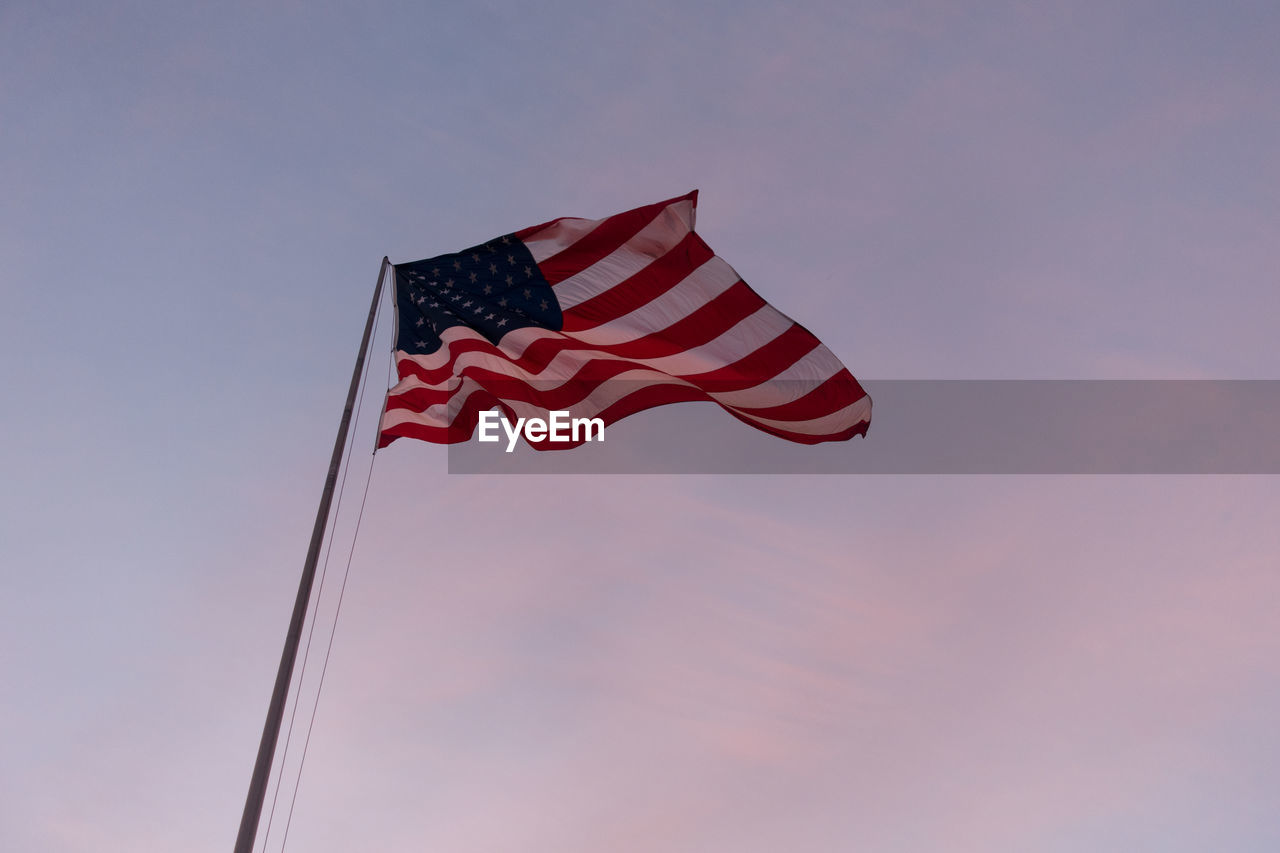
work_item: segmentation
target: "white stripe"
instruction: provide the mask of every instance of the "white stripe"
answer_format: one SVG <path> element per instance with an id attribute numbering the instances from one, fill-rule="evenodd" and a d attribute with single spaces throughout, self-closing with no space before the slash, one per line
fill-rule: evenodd
<path id="1" fill-rule="evenodd" d="M 843 369 L 843 365 L 825 346 L 820 345 L 786 369 L 758 385 L 737 391 L 712 393 L 716 401 L 728 406 L 754 409 L 783 405 L 794 401 L 811 392 Z"/>
<path id="2" fill-rule="evenodd" d="M 641 363 L 666 373 L 689 375 L 713 371 L 734 363 L 755 351 L 791 328 L 795 323 L 770 306 L 766 304 L 716 338 L 700 346 L 682 351 L 674 355 L 652 359 L 636 359 Z"/>
<path id="3" fill-rule="evenodd" d="M 566 408 L 571 417 L 595 417 L 609 407 L 637 392 L 656 385 L 691 385 L 685 381 L 661 375 L 647 375 L 649 371 L 630 371 L 614 379 L 603 382 L 581 401 Z M 808 435 L 829 435 L 838 433 L 861 421 L 870 421 L 872 400 L 865 396 L 837 411 L 820 417 L 800 420 L 772 419 L 746 414 L 732 406 L 725 406 L 753 422 L 782 430 Z M 419 413 L 404 409 L 388 409 L 382 421 L 382 430 L 404 423 L 412 423 L 448 428 L 471 394 L 485 390 L 477 383 L 468 379 L 446 405 L 436 404 Z M 545 417 L 546 409 L 535 404 L 516 400 L 504 400 L 520 417 Z M 711 394 L 718 403 L 721 395 Z"/>
<path id="4" fill-rule="evenodd" d="M 566 310 L 582 302 L 608 290 L 639 272 L 675 247 L 691 230 L 691 203 L 687 200 L 665 208 L 648 224 L 614 251 L 591 266 L 555 285 L 554 294 L 562 309 Z"/>
<path id="5" fill-rule="evenodd" d="M 439 336 L 444 344 L 440 348 L 431 353 L 410 355 L 401 349 L 396 351 L 396 362 L 411 357 L 416 363 L 429 370 L 438 369 L 447 365 L 451 356 L 450 345 L 458 341 L 469 340 L 483 341 L 488 345 L 488 340 L 476 330 L 464 325 L 456 325 L 446 328 Z"/>
<path id="6" fill-rule="evenodd" d="M 596 220 L 569 217 L 559 219 L 522 241 L 534 257 L 535 261 L 539 263 L 573 245 L 596 229 L 600 225 L 612 217 Z M 665 216 L 671 211 L 685 222 L 687 231 L 693 230 L 695 213 L 692 201 L 688 199 L 684 199 L 667 206 L 660 216 Z"/>
<path id="7" fill-rule="evenodd" d="M 743 415 L 753 422 L 783 430 L 810 435 L 830 435 L 838 433 L 860 422 L 870 420 L 872 404 L 870 396 L 865 396 L 832 414 L 808 420 L 799 421 L 772 420 L 749 415 Z"/>
<path id="8" fill-rule="evenodd" d="M 480 341 L 486 348 L 492 346 L 491 342 L 476 330 L 464 325 L 455 325 L 447 328 L 439 334 L 442 344 L 440 348 L 430 353 L 422 354 L 411 354 L 403 350 L 396 350 L 395 361 L 412 360 L 426 370 L 438 370 L 448 365 L 451 359 L 454 345 L 466 341 Z M 514 329 L 498 340 L 497 349 L 511 359 L 519 359 L 528 347 L 536 341 L 546 338 L 560 339 L 571 337 L 542 327 L 527 326 Z"/>
<path id="9" fill-rule="evenodd" d="M 709 393 L 709 397 L 724 406 L 740 410 L 776 407 L 792 402 L 806 395 L 844 368 L 825 346 L 820 345 L 789 368 L 753 386 L 735 391 Z M 629 361 L 606 353 L 591 351 L 575 351 L 574 358 L 563 360 L 555 372 L 547 371 L 534 375 L 499 357 L 486 353 L 467 353 L 460 357 L 458 371 L 473 366 L 483 367 L 499 375 L 523 382 L 541 392 L 553 392 L 571 380 L 582 367 L 594 361 Z M 649 368 L 639 366 L 601 381 L 585 400 L 575 405 L 574 410 L 592 400 L 598 401 L 594 412 L 637 390 L 636 385 L 675 384 L 697 387 L 695 383 Z M 453 390 L 456 395 L 467 396 L 477 387 L 474 379 L 452 376 L 439 383 L 428 383 L 413 375 L 401 381 L 388 393 L 393 397 L 416 389 Z M 443 409 L 440 403 L 431 408 Z"/>
<path id="10" fill-rule="evenodd" d="M 663 374 L 694 376 L 723 368 L 748 356 L 792 327 L 793 322 L 767 304 L 707 344 L 669 356 L 651 359 L 625 358 L 600 350 L 562 350 L 540 371 L 535 373 L 508 360 L 520 358 L 531 344 L 544 338 L 561 339 L 568 337 L 549 330 L 528 327 L 512 331 L 500 341 L 501 354 L 486 349 L 459 353 L 451 371 L 455 376 L 472 367 L 480 367 L 512 378 L 539 383 L 539 387 L 555 387 L 571 379 L 588 363 L 595 360 L 627 361 Z M 768 377 L 762 385 L 775 382 L 779 390 L 785 389 L 796 398 L 837 373 L 843 366 L 826 347 L 820 344 L 774 377 Z M 450 345 L 453 341 L 480 338 L 475 334 L 451 334 L 457 326 L 443 333 L 447 345 L 435 353 L 424 355 L 397 352 L 397 361 L 412 360 L 426 368 L 438 370 L 448 364 Z M 729 404 L 755 408 L 790 401 L 779 397 L 770 397 L 781 402 L 753 402 L 748 390 L 723 393 Z M 400 393 L 413 387 L 439 387 L 412 376 L 399 383 L 391 393 Z"/>
<path id="11" fill-rule="evenodd" d="M 686 381 L 640 369 L 628 371 L 598 384 L 581 401 L 566 407 L 574 416 L 592 417 L 618 400 L 643 388 L 661 384 L 690 385 Z M 412 422 L 447 427 L 471 394 L 485 389 L 474 379 L 465 379 L 446 404 L 436 403 L 419 412 L 406 409 L 389 409 L 383 423 L 384 427 L 393 423 Z M 523 409 L 535 415 L 545 414 L 546 409 L 533 404 L 503 399 L 506 403 L 518 411 Z M 558 387 L 536 382 L 532 386 L 543 391 L 553 391 Z"/>
<path id="12" fill-rule="evenodd" d="M 589 220 L 578 218 L 562 218 L 522 241 L 538 263 L 569 247 L 598 227 L 603 220 Z"/>
<path id="13" fill-rule="evenodd" d="M 566 380 L 573 377 L 585 363 L 594 359 L 625 360 L 671 375 L 694 375 L 714 371 L 734 363 L 754 352 L 790 328 L 794 322 L 767 304 L 707 344 L 669 356 L 650 359 L 625 359 L 600 350 L 562 350 L 555 355 L 542 371 L 533 373 L 485 351 L 465 352 L 459 355 L 453 369 L 455 374 L 472 365 L 482 366 L 518 378 L 545 381 Z M 571 336 L 540 328 L 527 327 L 510 332 L 499 341 L 499 349 L 511 359 L 521 358 L 531 344 L 544 338 L 563 339 Z M 449 329 L 442 335 L 447 345 L 440 350 L 427 356 L 406 356 L 429 368 L 440 368 L 449 362 L 448 345 L 452 339 L 464 339 L 466 335 L 451 336 Z"/>
<path id="14" fill-rule="evenodd" d="M 723 293 L 739 281 L 739 276 L 728 264 L 718 257 L 712 257 L 675 286 L 630 313 L 592 329 L 572 333 L 567 336 L 592 345 L 613 345 L 630 342 L 662 331 L 680 321 Z"/>

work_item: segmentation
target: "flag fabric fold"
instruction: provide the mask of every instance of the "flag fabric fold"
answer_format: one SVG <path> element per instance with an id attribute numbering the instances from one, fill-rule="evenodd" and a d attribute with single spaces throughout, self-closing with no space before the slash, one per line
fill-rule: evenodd
<path id="1" fill-rule="evenodd" d="M 395 359 L 399 381 L 388 393 L 380 430 L 379 448 L 403 436 L 441 443 L 463 442 L 472 436 L 481 412 L 499 407 L 509 419 L 547 416 L 550 411 L 565 411 L 575 418 L 600 418 L 606 426 L 638 411 L 675 402 L 712 401 L 752 427 L 789 440 L 809 444 L 866 435 L 872 403 L 855 378 L 815 336 L 764 301 L 694 231 L 696 192 L 601 219 L 561 218 L 509 234 L 460 252 L 393 266 L 396 321 Z M 541 449 L 562 449 L 581 442 L 545 440 L 534 444 Z"/>

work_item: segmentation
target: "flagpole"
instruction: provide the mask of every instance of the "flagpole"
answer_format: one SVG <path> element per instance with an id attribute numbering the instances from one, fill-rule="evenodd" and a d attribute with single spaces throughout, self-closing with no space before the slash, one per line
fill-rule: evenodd
<path id="1" fill-rule="evenodd" d="M 384 256 L 378 276 L 372 301 L 350 384 L 314 526 L 282 655 L 234 849 L 235 853 L 252 853 L 287 697 L 328 518 L 375 317 L 389 260 Z"/>

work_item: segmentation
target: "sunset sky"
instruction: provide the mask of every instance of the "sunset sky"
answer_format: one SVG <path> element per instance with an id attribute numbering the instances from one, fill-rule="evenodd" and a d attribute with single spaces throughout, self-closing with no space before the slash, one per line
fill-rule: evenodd
<path id="1" fill-rule="evenodd" d="M 1273 2 L 654 2 L 39 3 L 0 4 L 0 379 L 0 850 L 51 853 L 230 851 L 358 339 L 379 264 L 447 253 L 560 215 L 595 218 L 699 189 L 698 231 L 761 295 L 812 330 L 868 386 L 894 379 L 1280 379 L 1280 7 Z M 403 440 L 371 457 L 391 343 L 381 319 L 289 762 L 295 772 L 370 462 L 373 473 L 285 849 L 316 853 L 440 851 L 490 853 L 1035 853 L 1280 850 L 1280 483 L 1275 476 L 452 475 L 444 447 Z M 266 846 L 280 851 L 293 782 L 286 780 Z M 747 428 L 727 415 L 719 424 L 728 441 Z"/>

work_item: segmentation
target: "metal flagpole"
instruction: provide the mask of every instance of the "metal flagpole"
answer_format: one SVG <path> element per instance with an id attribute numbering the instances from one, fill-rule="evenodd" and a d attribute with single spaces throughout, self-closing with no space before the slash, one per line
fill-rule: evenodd
<path id="1" fill-rule="evenodd" d="M 376 313 L 389 260 L 385 256 L 382 262 L 334 447 L 328 472 L 321 498 L 277 675 L 235 846 L 234 853 L 252 853 L 288 692 L 329 513 Z"/>

